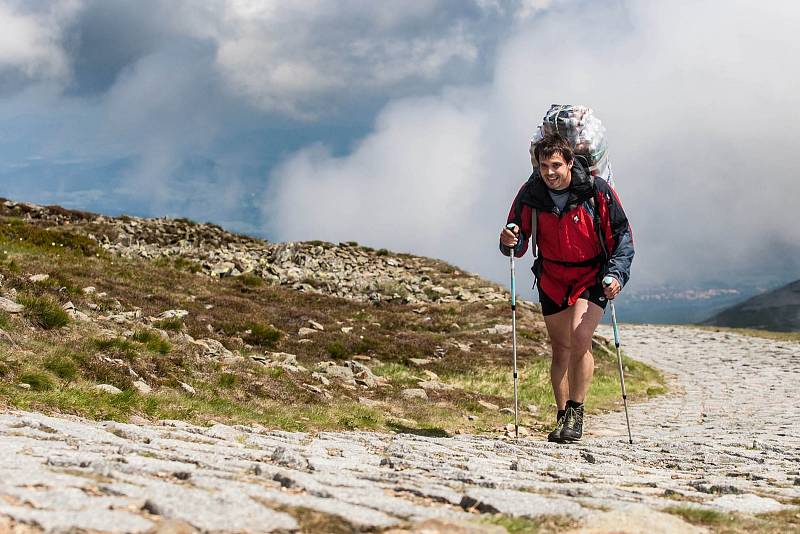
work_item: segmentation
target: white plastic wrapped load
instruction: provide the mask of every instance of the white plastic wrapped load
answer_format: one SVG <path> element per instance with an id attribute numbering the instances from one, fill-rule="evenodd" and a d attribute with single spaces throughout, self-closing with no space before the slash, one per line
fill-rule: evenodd
<path id="1" fill-rule="evenodd" d="M 591 108 L 579 105 L 561 105 L 553 104 L 544 117 L 542 124 L 537 129 L 531 141 L 530 151 L 533 165 L 538 165 L 535 158 L 534 147 L 545 135 L 557 133 L 565 137 L 573 148 L 574 153 L 585 157 L 590 167 L 590 171 L 593 176 L 603 178 L 614 188 L 614 181 L 608 154 L 608 146 L 604 127 Z"/>

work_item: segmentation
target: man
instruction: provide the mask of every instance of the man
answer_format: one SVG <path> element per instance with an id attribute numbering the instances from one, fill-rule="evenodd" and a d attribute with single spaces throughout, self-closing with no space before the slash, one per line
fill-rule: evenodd
<path id="1" fill-rule="evenodd" d="M 609 299 L 615 298 L 628 280 L 634 252 L 631 229 L 617 195 L 605 180 L 592 177 L 584 159 L 575 156 L 567 140 L 556 133 L 544 137 L 534 148 L 535 160 L 538 164 L 529 180 L 522 186 L 513 203 L 507 220 L 513 229 L 504 228 L 500 235 L 501 251 L 506 255 L 524 256 L 530 237 L 540 252 L 533 268 L 539 290 L 539 298 L 552 348 L 551 380 L 557 407 L 556 427 L 548 436 L 548 441 L 569 442 L 580 440 L 583 430 L 584 402 L 593 375 L 594 363 L 591 347 L 591 340 Z M 605 287 L 601 281 L 608 275 L 613 281 Z M 532 216 L 536 216 L 535 235 L 531 236 L 533 230 Z"/>

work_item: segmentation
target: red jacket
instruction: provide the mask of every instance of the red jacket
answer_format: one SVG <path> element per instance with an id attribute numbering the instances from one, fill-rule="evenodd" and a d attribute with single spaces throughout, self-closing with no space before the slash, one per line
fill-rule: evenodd
<path id="1" fill-rule="evenodd" d="M 521 231 L 519 242 L 514 251 L 515 257 L 522 257 L 526 251 L 532 228 L 531 217 L 533 210 L 537 211 L 537 233 L 535 241 L 539 254 L 533 269 L 541 290 L 556 303 L 571 306 L 586 289 L 598 283 L 606 275 L 615 276 L 623 286 L 628 280 L 634 252 L 631 229 L 618 197 L 612 188 L 602 179 L 593 179 L 581 158 L 574 158 L 569 199 L 563 212 L 558 212 L 537 169 L 521 188 L 512 205 L 507 221 L 518 225 Z M 595 223 L 595 208 L 601 231 L 597 230 Z M 507 256 L 511 250 L 501 245 L 501 249 Z M 605 242 L 605 254 L 600 242 L 600 234 Z"/>

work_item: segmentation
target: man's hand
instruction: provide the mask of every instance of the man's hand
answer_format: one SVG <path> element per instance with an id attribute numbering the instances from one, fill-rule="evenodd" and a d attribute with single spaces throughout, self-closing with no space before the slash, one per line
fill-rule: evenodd
<path id="1" fill-rule="evenodd" d="M 507 227 L 503 229 L 500 235 L 500 240 L 503 245 L 510 248 L 516 247 L 518 241 L 519 227 L 514 224 L 509 225 L 513 227 L 513 231 Z"/>
<path id="2" fill-rule="evenodd" d="M 614 276 L 609 276 L 603 279 L 604 292 L 607 299 L 612 300 L 620 293 L 621 289 L 620 283 Z M 607 280 L 611 283 L 606 284 Z"/>

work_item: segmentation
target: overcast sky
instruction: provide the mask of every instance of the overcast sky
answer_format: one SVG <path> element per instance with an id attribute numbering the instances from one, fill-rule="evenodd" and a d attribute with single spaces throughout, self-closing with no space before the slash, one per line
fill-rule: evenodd
<path id="1" fill-rule="evenodd" d="M 800 4 L 791 1 L 683 0 L 670 1 L 448 0 L 381 1 L 333 0 L 254 1 L 248 0 L 0 0 L 0 196 L 117 214 L 186 216 L 276 240 L 354 240 L 374 246 L 440 257 L 494 279 L 505 281 L 507 264 L 496 250 L 497 235 L 515 192 L 530 173 L 528 140 L 551 103 L 579 103 L 591 106 L 607 128 L 618 191 L 633 225 L 637 251 L 632 286 L 771 276 L 786 281 L 800 277 L 800 230 L 797 223 L 800 179 L 793 151 L 800 136 L 800 72 L 798 68 Z"/>

